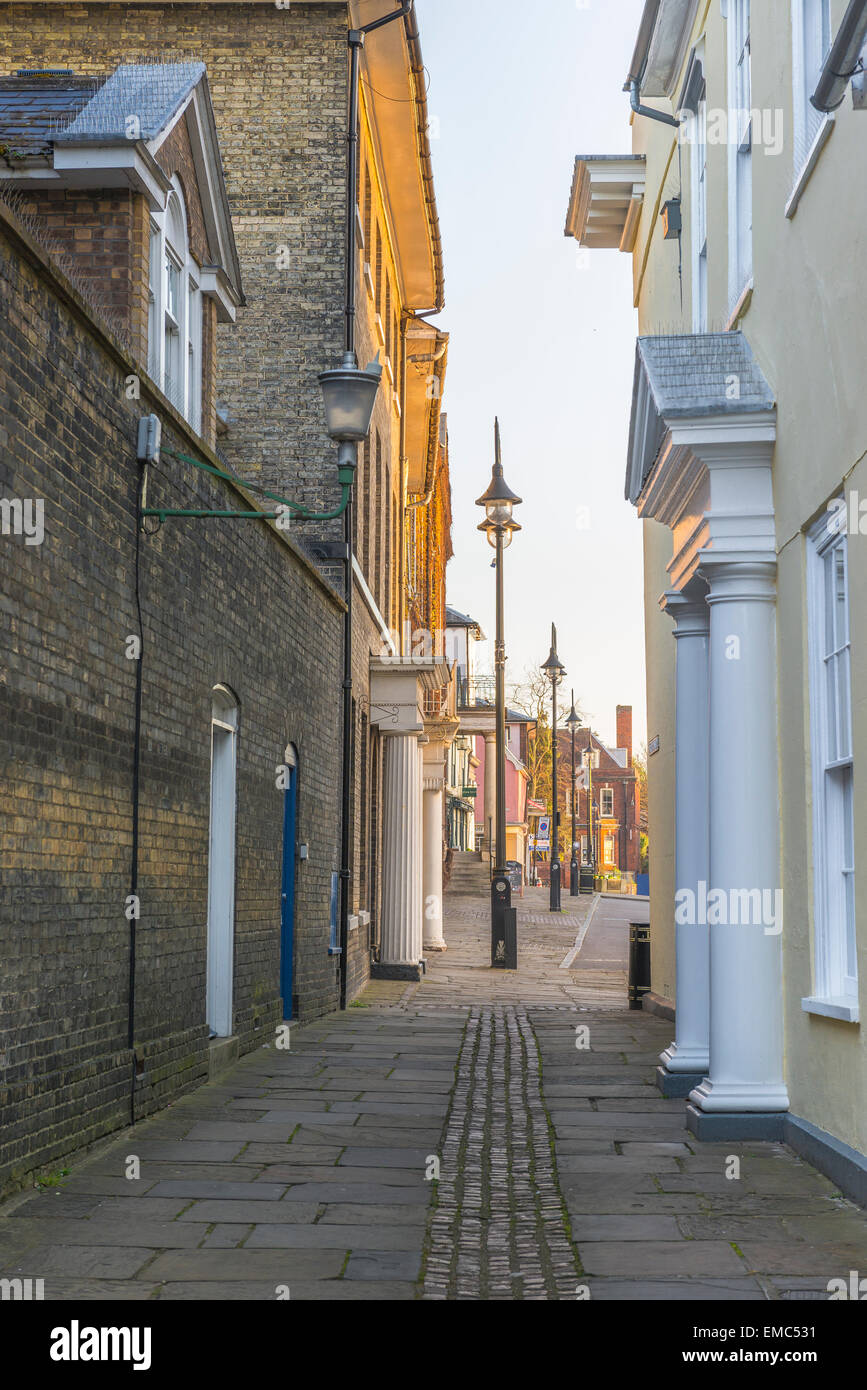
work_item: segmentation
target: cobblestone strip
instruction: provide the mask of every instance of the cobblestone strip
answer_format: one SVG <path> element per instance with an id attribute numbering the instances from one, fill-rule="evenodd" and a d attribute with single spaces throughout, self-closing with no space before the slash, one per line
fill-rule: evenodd
<path id="1" fill-rule="evenodd" d="M 457 1080 L 446 1130 L 437 1200 L 431 1219 L 423 1293 L 425 1299 L 545 1300 L 574 1298 L 578 1268 L 566 1226 L 553 1160 L 549 1122 L 541 1091 L 538 1048 L 527 1014 L 522 1007 L 503 1006 L 472 1009 L 457 1070 Z"/>

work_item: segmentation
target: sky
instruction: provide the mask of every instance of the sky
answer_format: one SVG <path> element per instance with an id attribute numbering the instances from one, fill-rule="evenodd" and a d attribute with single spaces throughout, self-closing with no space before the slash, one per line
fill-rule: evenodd
<path id="1" fill-rule="evenodd" d="M 449 426 L 455 557 L 448 566 L 448 603 L 479 621 L 489 639 L 494 632 L 495 596 L 491 549 L 476 528 L 484 515 L 474 504 L 490 483 L 495 415 L 500 417 L 505 481 L 524 499 L 516 514 L 523 528 L 505 555 L 507 681 L 516 682 L 548 657 L 551 622 L 557 622 L 559 653 L 581 711 L 604 741 L 614 742 L 616 704 L 633 705 L 635 747 L 646 739 L 641 522 L 623 498 L 637 319 L 632 306 L 632 258 L 615 250 L 584 252 L 564 233 L 575 155 L 630 153 L 629 101 L 622 89 L 637 35 L 644 0 L 416 0 L 422 46 L 429 77 L 429 105 L 436 192 L 444 245 L 447 308 L 436 322 L 452 334 L 444 398 Z M 493 642 L 479 650 L 481 672 L 491 670 Z"/>

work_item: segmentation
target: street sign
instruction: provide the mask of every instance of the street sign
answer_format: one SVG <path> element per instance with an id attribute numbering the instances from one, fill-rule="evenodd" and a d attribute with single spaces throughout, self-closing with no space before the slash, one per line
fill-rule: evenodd
<path id="1" fill-rule="evenodd" d="M 550 850 L 550 830 L 551 820 L 550 816 L 544 816 L 539 818 L 538 827 L 538 832 L 535 838 L 535 849 L 541 852 Z"/>

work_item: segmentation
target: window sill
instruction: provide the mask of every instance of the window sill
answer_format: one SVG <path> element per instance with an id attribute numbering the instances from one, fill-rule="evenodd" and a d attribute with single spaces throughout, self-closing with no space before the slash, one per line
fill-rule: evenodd
<path id="1" fill-rule="evenodd" d="M 820 126 L 804 165 L 797 177 L 785 209 L 785 216 L 789 219 L 793 218 L 807 185 L 818 162 L 820 155 L 832 133 L 836 122 L 835 113 L 828 113 Z"/>
<path id="2" fill-rule="evenodd" d="M 801 1006 L 804 1012 L 815 1015 L 852 1023 L 858 1023 L 860 1016 L 858 1003 L 848 996 L 827 997 L 829 998 L 810 997 L 801 999 Z"/>

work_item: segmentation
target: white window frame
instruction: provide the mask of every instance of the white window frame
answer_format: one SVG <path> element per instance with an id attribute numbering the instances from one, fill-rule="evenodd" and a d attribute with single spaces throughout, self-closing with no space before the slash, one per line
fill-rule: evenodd
<path id="1" fill-rule="evenodd" d="M 792 0 L 793 70 L 793 134 L 794 186 L 786 210 L 787 216 L 792 217 L 823 147 L 833 130 L 835 114 L 815 111 L 810 102 L 833 39 L 833 20 L 830 0 Z"/>
<path id="2" fill-rule="evenodd" d="M 751 283 L 753 268 L 752 221 L 753 214 L 752 157 L 753 144 L 752 111 L 750 0 L 729 0 L 727 16 L 728 126 L 729 234 L 729 309 L 734 309 Z"/>
<path id="3" fill-rule="evenodd" d="M 848 569 L 848 539 L 840 520 L 846 511 L 829 511 L 807 537 L 807 567 L 814 880 L 813 884 L 815 996 L 801 1000 L 805 1011 L 857 1022 L 859 1015 L 855 902 L 854 824 L 854 764 L 852 740 L 850 595 Z M 828 559 L 842 555 L 844 606 L 842 616 L 834 600 L 837 594 L 829 588 Z M 834 632 L 829 634 L 829 597 Z"/>
<path id="4" fill-rule="evenodd" d="M 187 212 L 180 183 L 175 176 L 164 210 L 151 216 L 149 256 L 148 371 L 158 385 L 198 433 L 201 429 L 202 363 L 202 312 L 199 268 L 190 252 Z M 170 379 L 166 336 L 177 339 L 177 381 Z M 169 263 L 178 272 L 178 294 L 174 313 L 169 304 Z M 171 231 L 173 220 L 177 230 Z"/>
<path id="5" fill-rule="evenodd" d="M 603 866 L 610 867 L 616 867 L 616 838 L 614 834 L 610 832 L 606 832 L 603 836 Z"/>
<path id="6" fill-rule="evenodd" d="M 614 788 L 604 787 L 600 789 L 600 819 L 614 819 Z M 610 810 L 606 811 L 604 808 L 605 803 L 610 805 Z"/>
<path id="7" fill-rule="evenodd" d="M 708 284 L 707 111 L 705 64 L 705 45 L 703 39 L 696 47 L 690 63 L 685 85 L 683 111 L 686 116 L 685 132 L 690 148 L 690 251 L 692 278 L 692 331 L 697 334 L 708 332 Z"/>

